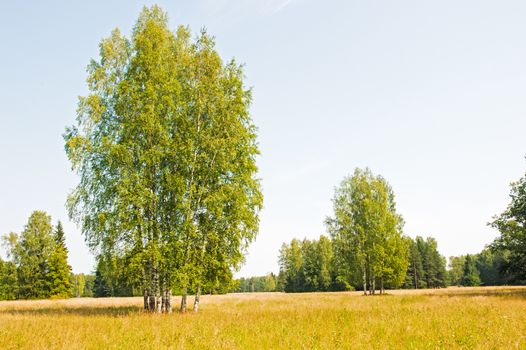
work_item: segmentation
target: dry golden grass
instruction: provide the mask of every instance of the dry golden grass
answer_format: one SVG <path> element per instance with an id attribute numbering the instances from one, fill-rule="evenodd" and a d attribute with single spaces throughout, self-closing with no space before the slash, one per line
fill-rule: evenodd
<path id="1" fill-rule="evenodd" d="M 111 298 L 0 302 L 0 349 L 263 349 L 361 349 L 365 347 L 377 349 L 449 349 L 454 348 L 477 349 L 526 349 L 526 287 L 505 288 L 451 288 L 439 290 L 392 291 L 386 296 L 363 297 L 359 292 L 291 294 L 272 293 L 262 294 L 233 294 L 222 296 L 203 296 L 199 314 L 149 315 L 141 311 L 142 298 Z"/>

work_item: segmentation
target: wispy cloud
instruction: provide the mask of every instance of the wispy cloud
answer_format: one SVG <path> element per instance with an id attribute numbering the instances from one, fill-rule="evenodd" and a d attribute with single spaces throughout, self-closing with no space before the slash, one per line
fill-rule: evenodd
<path id="1" fill-rule="evenodd" d="M 276 13 L 282 10 L 293 3 L 299 1 L 297 0 L 268 0 L 263 2 L 267 3 L 267 7 L 268 11 Z"/>
<path id="2" fill-rule="evenodd" d="M 255 13 L 261 15 L 266 15 L 278 13 L 294 3 L 301 1 L 302 0 L 205 0 L 203 3 L 203 8 L 209 15 L 218 16 L 228 16 L 226 17 Z"/>

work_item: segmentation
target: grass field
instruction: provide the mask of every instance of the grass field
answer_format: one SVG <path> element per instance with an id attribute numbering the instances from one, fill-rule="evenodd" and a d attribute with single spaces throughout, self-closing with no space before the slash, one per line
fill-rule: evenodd
<path id="1" fill-rule="evenodd" d="M 362 297 L 359 292 L 291 294 L 272 293 L 258 294 L 235 294 L 203 297 L 199 314 L 149 315 L 141 311 L 142 298 L 112 298 L 0 302 L 0 349 L 255 349 L 385 349 L 389 348 L 418 349 L 460 348 L 471 349 L 526 349 L 526 287 L 487 288 L 451 288 L 439 290 L 393 291 L 384 296 Z"/>

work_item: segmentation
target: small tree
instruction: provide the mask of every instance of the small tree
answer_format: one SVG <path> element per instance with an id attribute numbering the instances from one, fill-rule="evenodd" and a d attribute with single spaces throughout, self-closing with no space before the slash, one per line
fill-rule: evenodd
<path id="1" fill-rule="evenodd" d="M 381 293 L 385 282 L 392 287 L 398 287 L 404 280 L 408 265 L 407 256 L 407 246 L 402 234 L 403 219 L 396 211 L 393 191 L 385 179 L 380 176 L 374 176 L 369 169 L 362 170 L 357 168 L 352 176 L 345 178 L 335 192 L 333 200 L 334 215 L 326 220 L 337 254 L 343 254 L 336 259 L 349 267 L 345 270 L 351 275 L 346 278 L 350 279 L 357 274 L 361 275 L 361 282 L 365 295 L 369 289 L 369 294 L 375 294 L 376 284 L 379 281 Z"/>
<path id="2" fill-rule="evenodd" d="M 20 235 L 12 234 L 9 239 L 10 245 L 10 253 L 17 268 L 19 291 L 19 297 L 27 299 L 46 298 L 51 295 L 51 284 L 48 276 L 49 272 L 49 265 L 50 257 L 53 251 L 54 244 L 53 239 L 53 228 L 51 224 L 51 218 L 44 211 L 34 211 L 29 218 L 24 230 Z"/>

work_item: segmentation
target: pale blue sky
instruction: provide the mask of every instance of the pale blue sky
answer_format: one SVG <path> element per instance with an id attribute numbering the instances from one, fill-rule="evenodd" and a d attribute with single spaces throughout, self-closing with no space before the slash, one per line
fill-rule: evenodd
<path id="1" fill-rule="evenodd" d="M 202 1 L 157 1 L 169 14 L 171 27 L 189 24 L 194 32 L 204 26 L 216 37 L 218 50 L 225 59 L 233 57 L 246 64 L 247 85 L 254 87 L 253 117 L 259 128 L 259 139 L 262 153 L 259 162 L 265 200 L 260 232 L 238 277 L 278 271 L 277 256 L 282 241 L 325 234 L 324 218 L 330 214 L 333 189 L 354 167 L 368 167 L 387 178 L 395 191 L 398 209 L 406 221 L 406 235 L 431 235 L 438 240 L 440 251 L 446 256 L 478 252 L 498 234 L 485 225 L 508 204 L 509 183 L 526 172 L 526 1 L 421 1 L 206 0 Z M 98 42 L 116 26 L 128 34 L 142 6 L 151 2 L 116 1 L 62 2 L 28 2 L 0 1 L 0 232 L 21 231 L 32 209 L 44 210 L 65 224 L 71 264 L 75 272 L 90 272 L 94 261 L 75 225 L 69 222 L 64 206 L 67 193 L 76 183 L 63 150 L 62 131 L 74 121 L 77 96 L 85 93 L 85 68 L 90 58 L 98 55 Z"/>

